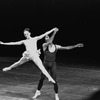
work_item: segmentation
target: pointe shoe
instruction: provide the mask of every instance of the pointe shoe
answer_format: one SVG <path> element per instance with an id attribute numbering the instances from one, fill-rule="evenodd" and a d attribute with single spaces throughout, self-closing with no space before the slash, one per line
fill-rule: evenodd
<path id="1" fill-rule="evenodd" d="M 51 78 L 48 79 L 48 80 L 54 83 L 57 83 Z"/>
<path id="2" fill-rule="evenodd" d="M 41 93 L 38 89 L 35 94 L 32 98 L 35 99 L 40 95 L 41 95 Z"/>
<path id="3" fill-rule="evenodd" d="M 55 94 L 55 100 L 59 100 L 58 94 Z"/>
<path id="4" fill-rule="evenodd" d="M 12 69 L 9 67 L 5 67 L 7 68 L 3 68 L 3 71 L 7 71 Z"/>

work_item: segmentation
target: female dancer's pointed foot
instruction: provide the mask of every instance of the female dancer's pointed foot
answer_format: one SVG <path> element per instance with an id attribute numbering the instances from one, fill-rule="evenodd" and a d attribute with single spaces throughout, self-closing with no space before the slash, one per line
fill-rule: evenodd
<path id="1" fill-rule="evenodd" d="M 51 78 L 47 79 L 53 83 L 57 83 Z"/>
<path id="2" fill-rule="evenodd" d="M 2 71 L 7 71 L 12 69 L 10 67 L 6 67 L 2 69 L 4 70 Z"/>

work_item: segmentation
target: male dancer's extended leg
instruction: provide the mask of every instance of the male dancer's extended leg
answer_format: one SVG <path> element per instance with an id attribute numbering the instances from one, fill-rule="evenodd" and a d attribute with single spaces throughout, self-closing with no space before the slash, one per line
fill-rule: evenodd
<path id="1" fill-rule="evenodd" d="M 25 59 L 27 58 L 22 57 L 21 59 L 10 66 L 8 67 L 3 68 L 3 71 L 6 71 L 11 70 L 11 69 L 21 65 L 29 60 Z"/>
<path id="2" fill-rule="evenodd" d="M 43 65 L 42 61 L 41 60 L 38 56 L 34 57 L 32 59 L 39 68 L 43 73 L 49 80 L 50 81 L 54 83 L 56 82 L 53 80 L 53 79 L 46 70 L 44 66 Z"/>
<path id="3" fill-rule="evenodd" d="M 39 81 L 37 89 L 34 96 L 32 98 L 34 99 L 38 97 L 41 93 L 40 91 L 43 85 L 44 80 L 46 76 L 42 73 L 41 72 L 41 77 Z"/>
<path id="4" fill-rule="evenodd" d="M 41 72 L 41 77 L 39 81 L 39 83 L 37 89 L 38 90 L 40 91 L 43 85 L 44 80 L 46 76 L 42 73 Z M 49 73 L 49 68 L 45 66 L 45 68 Z"/>
<path id="5" fill-rule="evenodd" d="M 44 80 L 46 76 L 42 73 L 41 72 L 41 77 L 39 81 L 39 83 L 37 89 L 38 90 L 40 91 L 43 85 Z"/>
<path id="6" fill-rule="evenodd" d="M 43 85 L 44 80 L 46 76 L 42 73 L 41 74 L 40 79 L 38 84 L 37 89 L 34 96 L 32 98 L 34 99 L 38 97 L 41 93 L 40 91 Z M 44 64 L 46 70 L 49 72 L 49 68 Z"/>

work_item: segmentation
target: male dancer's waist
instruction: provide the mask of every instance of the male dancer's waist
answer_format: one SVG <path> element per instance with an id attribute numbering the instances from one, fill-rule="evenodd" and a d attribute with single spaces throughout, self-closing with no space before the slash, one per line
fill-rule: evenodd
<path id="1" fill-rule="evenodd" d="M 53 56 L 44 56 L 44 61 L 51 62 L 53 62 L 57 59 Z"/>

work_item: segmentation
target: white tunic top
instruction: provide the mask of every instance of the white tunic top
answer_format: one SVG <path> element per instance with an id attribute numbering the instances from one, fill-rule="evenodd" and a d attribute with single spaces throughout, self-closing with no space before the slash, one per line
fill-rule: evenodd
<path id="1" fill-rule="evenodd" d="M 34 57 L 39 56 L 39 54 L 37 48 L 37 38 L 35 36 L 34 38 L 23 40 L 23 44 L 25 45 L 26 50 L 23 54 L 24 57 L 27 57 L 28 60 L 30 57 Z"/>

